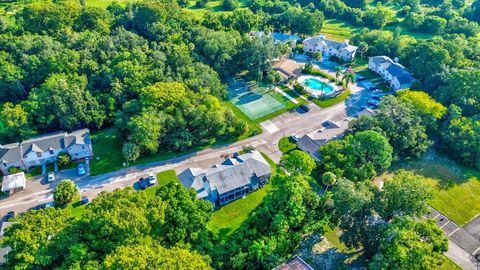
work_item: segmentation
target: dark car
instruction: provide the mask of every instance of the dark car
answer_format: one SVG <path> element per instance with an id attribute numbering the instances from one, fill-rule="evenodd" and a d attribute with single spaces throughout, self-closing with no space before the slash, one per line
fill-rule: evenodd
<path id="1" fill-rule="evenodd" d="M 46 208 L 53 207 L 55 206 L 55 203 L 53 202 L 46 202 L 48 203 L 44 203 L 36 206 L 31 209 L 36 210 L 38 210 Z"/>
<path id="2" fill-rule="evenodd" d="M 302 104 L 299 108 L 305 111 L 305 112 L 309 112 L 310 110 L 309 106 L 305 104 Z"/>
<path id="3" fill-rule="evenodd" d="M 373 91 L 379 89 L 378 87 L 374 86 L 368 88 L 370 89 L 368 90 Z"/>
<path id="4" fill-rule="evenodd" d="M 372 99 L 379 100 L 381 99 L 381 96 L 377 95 L 374 95 L 373 94 Z"/>
<path id="5" fill-rule="evenodd" d="M 377 100 L 371 100 L 367 102 L 367 104 L 375 108 L 377 108 L 379 106 L 380 102 Z"/>
<path id="6" fill-rule="evenodd" d="M 356 80 L 358 82 L 366 80 L 366 78 L 361 76 L 358 76 Z"/>
<path id="7" fill-rule="evenodd" d="M 80 205 L 83 205 L 89 203 L 89 199 L 86 197 L 82 197 L 80 201 Z"/>
<path id="8" fill-rule="evenodd" d="M 15 217 L 15 212 L 13 211 L 11 211 L 7 213 L 4 217 L 4 221 L 9 221 L 10 219 Z"/>

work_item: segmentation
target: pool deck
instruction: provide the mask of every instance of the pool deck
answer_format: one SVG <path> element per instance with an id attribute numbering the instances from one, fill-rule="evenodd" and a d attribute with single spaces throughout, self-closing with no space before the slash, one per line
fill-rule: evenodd
<path id="1" fill-rule="evenodd" d="M 323 96 L 330 97 L 328 96 L 334 95 L 342 90 L 341 89 L 341 88 L 328 80 L 320 76 L 310 75 L 301 75 L 296 81 L 306 88 L 310 95 L 311 96 L 318 99 L 319 98 Z M 325 92 L 320 90 L 314 89 L 310 87 L 303 82 L 308 79 L 312 78 L 320 81 L 326 84 L 327 84 L 333 88 L 333 90 L 329 92 Z M 323 94 L 318 94 L 320 92 Z"/>

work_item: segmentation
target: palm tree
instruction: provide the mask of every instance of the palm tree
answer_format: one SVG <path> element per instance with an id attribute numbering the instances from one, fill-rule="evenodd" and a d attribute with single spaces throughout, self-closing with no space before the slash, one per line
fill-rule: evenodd
<path id="1" fill-rule="evenodd" d="M 352 69 L 348 69 L 345 73 L 343 77 L 344 83 L 345 81 L 345 87 L 348 88 L 348 87 L 350 83 L 350 82 L 354 82 L 355 80 L 355 73 Z"/>
<path id="2" fill-rule="evenodd" d="M 329 187 L 335 185 L 337 180 L 337 178 L 335 174 L 331 172 L 325 172 L 322 176 L 322 182 L 325 186 L 325 192 L 327 191 Z"/>
<path id="3" fill-rule="evenodd" d="M 340 79 L 338 79 L 342 71 L 340 66 L 337 65 L 335 68 L 335 72 L 336 82 L 340 81 L 338 80 Z"/>

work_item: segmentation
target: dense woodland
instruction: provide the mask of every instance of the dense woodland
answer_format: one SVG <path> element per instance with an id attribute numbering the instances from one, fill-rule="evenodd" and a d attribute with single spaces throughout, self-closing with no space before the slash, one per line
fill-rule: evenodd
<path id="1" fill-rule="evenodd" d="M 195 192 L 172 183 L 159 189 L 153 197 L 129 188 L 102 194 L 87 206 L 81 217 L 73 217 L 67 210 L 51 208 L 28 212 L 6 232 L 3 244 L 12 247 L 5 269 L 165 269 L 181 268 L 202 269 L 270 269 L 290 258 L 303 239 L 313 234 L 322 234 L 325 226 L 339 227 L 343 232 L 340 240 L 349 247 L 362 249 L 369 269 L 433 269 L 442 263 L 448 242 L 433 222 L 420 219 L 426 212 L 431 192 L 419 176 L 403 171 L 392 174 L 381 191 L 369 181 L 397 160 L 420 158 L 434 145 L 470 167 L 480 167 L 480 0 L 468 5 L 462 0 L 403 0 L 396 17 L 386 0 L 373 5 L 366 0 L 352 1 L 328 0 L 246 1 L 247 8 L 239 8 L 236 0 L 224 0 L 223 7 L 230 13 L 208 13 L 200 21 L 185 10 L 186 1 L 151 0 L 130 3 L 125 5 L 113 4 L 106 9 L 84 7 L 85 1 L 35 2 L 21 7 L 0 19 L 0 143 L 6 143 L 55 130 L 70 130 L 87 127 L 93 130 L 114 126 L 124 139 L 123 153 L 129 161 L 164 149 L 183 150 L 216 138 L 235 138 L 248 132 L 248 125 L 222 104 L 227 95 L 226 84 L 228 79 L 239 74 L 251 79 L 261 80 L 268 78 L 272 60 L 289 52 L 290 48 L 284 44 L 275 45 L 270 37 L 251 39 L 244 34 L 256 30 L 291 32 L 303 37 L 319 33 L 325 19 L 342 19 L 365 29 L 355 32 L 351 42 L 364 48 L 366 56 L 383 54 L 399 58 L 419 81 L 411 91 L 402 91 L 383 100 L 377 116 L 363 116 L 352 122 L 345 137 L 321 146 L 322 161 L 317 163 L 303 152 L 293 151 L 283 156 L 275 175 L 271 179 L 273 187 L 262 203 L 239 229 L 226 238 L 213 233 L 206 227 L 213 210 L 212 205 L 195 199 Z M 416 33 L 429 34 L 432 38 L 424 39 L 403 33 L 404 29 Z M 201 7 L 209 1 L 200 0 L 195 5 Z"/>

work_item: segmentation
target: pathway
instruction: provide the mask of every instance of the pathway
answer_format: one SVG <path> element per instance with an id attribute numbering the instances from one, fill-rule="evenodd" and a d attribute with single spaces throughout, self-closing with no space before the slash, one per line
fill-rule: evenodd
<path id="1" fill-rule="evenodd" d="M 275 91 L 280 93 L 281 94 L 286 97 L 295 104 L 298 104 L 299 103 L 298 100 L 297 100 L 289 95 L 285 92 L 279 88 L 277 87 L 275 87 Z"/>

